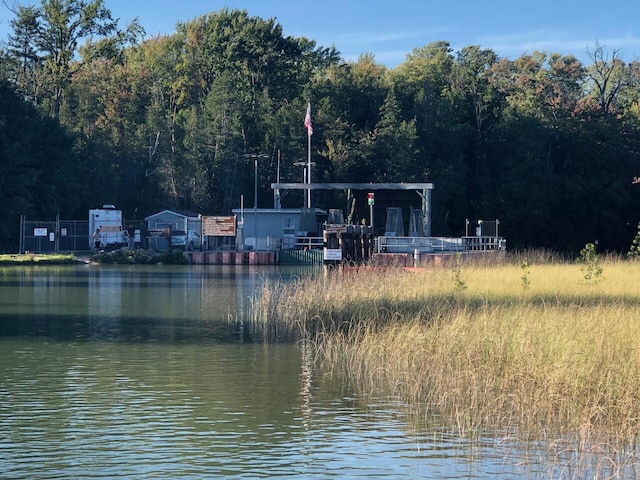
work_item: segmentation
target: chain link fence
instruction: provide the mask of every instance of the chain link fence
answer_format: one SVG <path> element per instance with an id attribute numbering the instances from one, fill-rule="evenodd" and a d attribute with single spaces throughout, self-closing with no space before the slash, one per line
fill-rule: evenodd
<path id="1" fill-rule="evenodd" d="M 31 221 L 22 216 L 20 223 L 20 232 L 19 253 L 31 252 L 35 253 L 80 252 L 85 252 L 91 250 L 88 221 L 67 220 L 43 221 Z"/>
<path id="2" fill-rule="evenodd" d="M 92 232 L 89 232 L 89 220 L 69 220 L 41 221 L 27 220 L 24 215 L 20 217 L 20 232 L 19 253 L 31 252 L 36 253 L 71 253 L 76 252 L 81 253 L 93 251 L 93 243 Z M 140 229 L 144 229 L 144 222 L 140 221 L 126 222 L 125 228 L 131 229 L 133 234 L 135 228 L 137 245 L 139 247 L 141 242 L 140 235 Z"/>

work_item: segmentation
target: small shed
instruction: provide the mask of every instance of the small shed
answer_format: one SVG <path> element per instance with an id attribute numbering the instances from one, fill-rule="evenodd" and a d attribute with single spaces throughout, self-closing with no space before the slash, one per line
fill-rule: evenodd
<path id="1" fill-rule="evenodd" d="M 149 248 L 160 250 L 169 250 L 169 237 L 161 233 L 166 231 L 173 232 L 187 232 L 191 229 L 201 235 L 202 224 L 201 217 L 197 212 L 179 210 L 166 209 L 145 218 L 149 234 L 148 242 Z"/>

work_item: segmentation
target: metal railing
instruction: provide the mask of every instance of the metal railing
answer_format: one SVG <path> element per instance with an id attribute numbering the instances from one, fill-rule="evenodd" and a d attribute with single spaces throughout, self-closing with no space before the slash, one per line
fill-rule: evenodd
<path id="1" fill-rule="evenodd" d="M 375 238 L 375 253 L 412 253 L 416 252 L 423 253 L 456 252 L 481 251 L 505 250 L 506 246 L 506 241 L 500 237 L 410 237 L 383 236 Z"/>
<path id="2" fill-rule="evenodd" d="M 296 237 L 295 246 L 296 249 L 305 250 L 313 250 L 322 249 L 324 246 L 324 241 L 323 237 Z"/>
<path id="3" fill-rule="evenodd" d="M 506 250 L 506 240 L 500 237 L 490 236 L 466 236 L 468 237 L 461 237 L 465 245 L 465 249 L 468 251 L 483 251 L 502 250 Z"/>

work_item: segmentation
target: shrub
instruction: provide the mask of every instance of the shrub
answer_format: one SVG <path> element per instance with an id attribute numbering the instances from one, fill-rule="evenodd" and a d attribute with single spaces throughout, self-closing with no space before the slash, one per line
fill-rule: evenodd
<path id="1" fill-rule="evenodd" d="M 582 264 L 581 270 L 584 274 L 584 278 L 587 283 L 597 284 L 601 278 L 603 270 L 600 264 L 600 256 L 597 254 L 595 245 L 592 243 L 588 243 L 580 252 L 580 256 L 576 261 Z"/>

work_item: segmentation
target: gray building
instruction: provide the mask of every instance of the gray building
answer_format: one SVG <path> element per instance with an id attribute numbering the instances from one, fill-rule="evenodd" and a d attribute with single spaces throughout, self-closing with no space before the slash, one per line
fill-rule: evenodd
<path id="1" fill-rule="evenodd" d="M 306 240 L 310 242 L 322 236 L 322 232 L 320 219 L 326 216 L 326 211 L 319 209 L 293 208 L 295 209 L 234 209 L 233 214 L 238 218 L 238 226 L 236 242 L 238 249 L 246 250 L 269 251 L 295 248 Z"/>
<path id="2" fill-rule="evenodd" d="M 172 235 L 185 235 L 190 231 L 197 232 L 198 236 L 201 236 L 202 225 L 201 216 L 195 212 L 179 210 L 166 209 L 145 218 L 149 232 L 148 243 L 149 248 L 160 251 L 169 250 L 169 237 L 164 233 L 167 231 Z"/>

